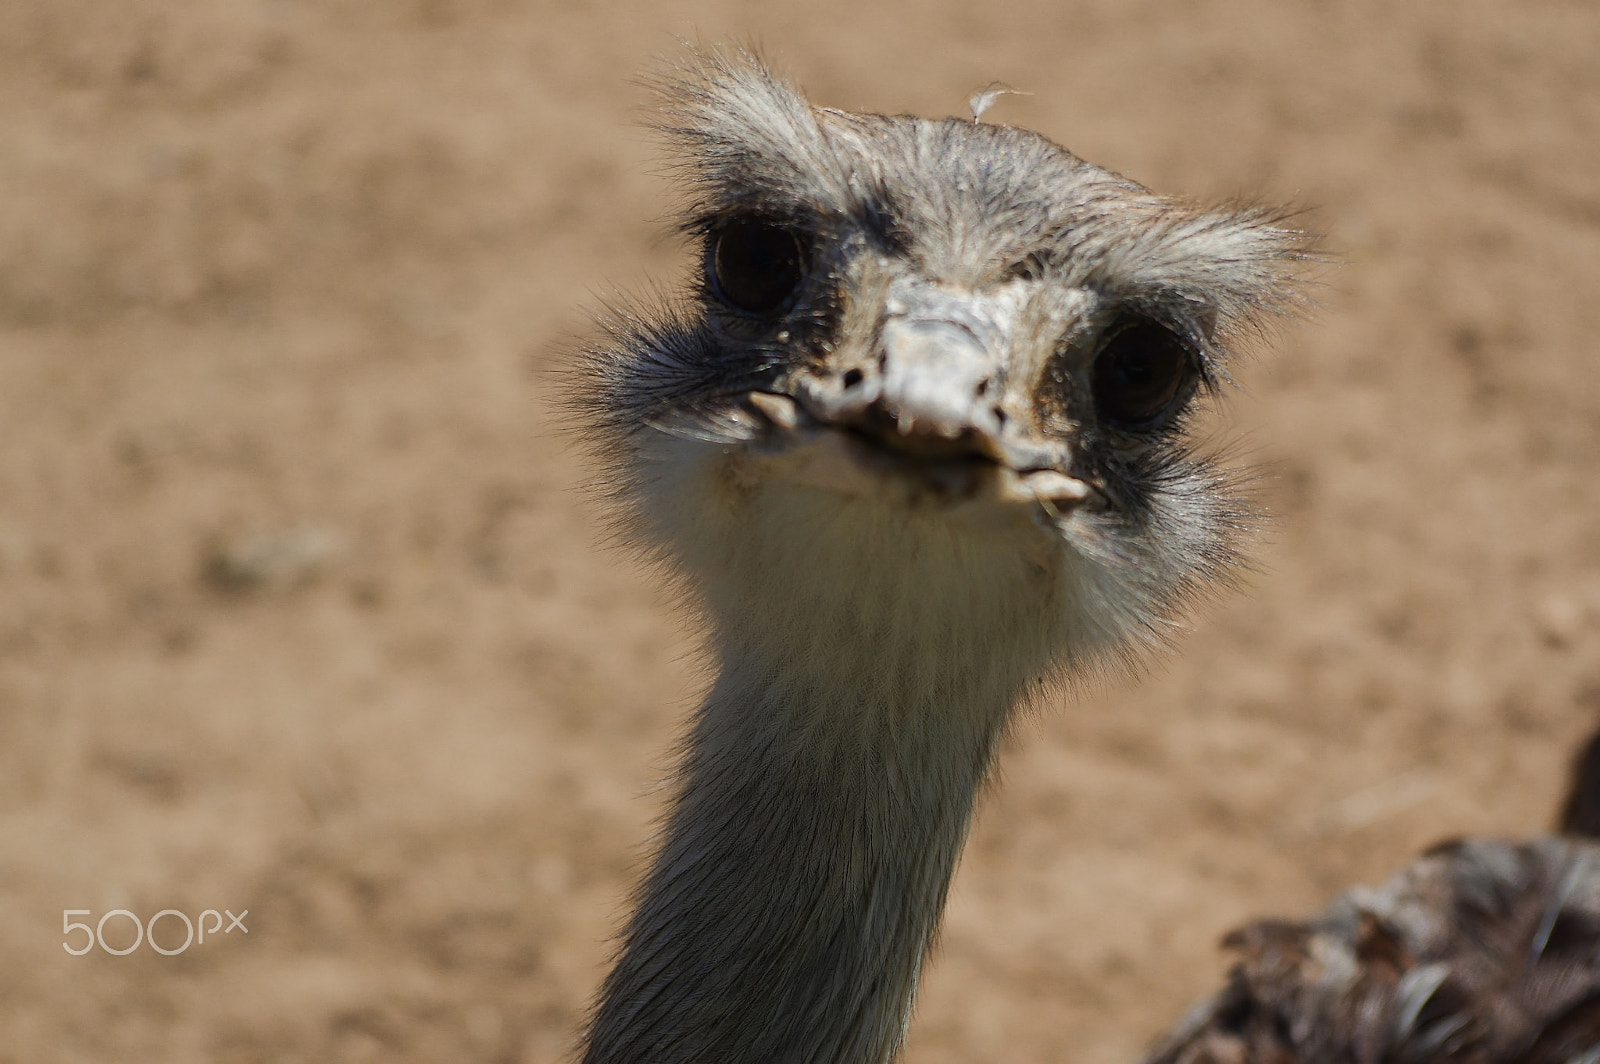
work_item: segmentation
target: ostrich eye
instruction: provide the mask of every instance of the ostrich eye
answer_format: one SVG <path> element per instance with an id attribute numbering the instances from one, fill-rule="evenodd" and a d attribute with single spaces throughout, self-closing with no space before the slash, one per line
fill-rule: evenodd
<path id="1" fill-rule="evenodd" d="M 1143 428 L 1154 422 L 1168 411 L 1194 373 L 1194 365 L 1188 345 L 1170 329 L 1147 320 L 1136 320 L 1116 330 L 1104 344 L 1093 365 L 1092 387 L 1094 400 L 1102 418 L 1124 428 Z"/>
<path id="2" fill-rule="evenodd" d="M 764 220 L 746 217 L 733 220 L 717 232 L 712 256 L 713 280 L 718 294 L 734 307 L 752 313 L 765 314 L 778 310 L 798 288 L 802 279 L 805 248 L 800 239 L 790 230 Z"/>

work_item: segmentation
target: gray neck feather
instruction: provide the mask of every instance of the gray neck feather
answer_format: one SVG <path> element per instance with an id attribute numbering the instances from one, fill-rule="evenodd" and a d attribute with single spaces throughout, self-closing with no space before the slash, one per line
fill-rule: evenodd
<path id="1" fill-rule="evenodd" d="M 922 655 L 908 655 L 900 667 L 877 660 L 869 680 L 850 663 L 809 670 L 804 661 L 764 662 L 753 644 L 724 639 L 721 677 L 696 718 L 658 859 L 643 885 L 620 960 L 604 986 L 584 1059 L 587 1064 L 741 1064 L 880 1064 L 895 1055 L 908 1021 L 920 964 L 938 923 L 971 813 L 1017 689 L 961 662 L 930 670 Z"/>

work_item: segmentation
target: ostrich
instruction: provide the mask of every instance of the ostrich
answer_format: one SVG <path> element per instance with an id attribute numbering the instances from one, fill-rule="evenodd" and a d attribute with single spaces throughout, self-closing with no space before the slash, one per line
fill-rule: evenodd
<path id="1" fill-rule="evenodd" d="M 1128 661 L 1165 642 L 1186 604 L 1230 577 L 1250 517 L 1236 477 L 1192 445 L 1198 408 L 1226 382 L 1229 355 L 1297 299 L 1297 274 L 1312 245 L 1280 212 L 1243 205 L 1207 209 L 1164 196 L 1081 160 L 1035 133 L 971 119 L 929 120 L 817 109 L 745 51 L 693 53 L 661 82 L 663 124 L 689 194 L 681 225 L 700 247 L 699 269 L 685 297 L 613 310 L 581 365 L 578 401 L 628 536 L 664 562 L 705 620 L 716 679 L 685 734 L 672 802 L 618 954 L 588 1023 L 584 1060 L 593 1064 L 881 1063 L 896 1055 L 978 793 L 1016 707 L 1053 680 Z"/>
<path id="2" fill-rule="evenodd" d="M 1223 990 L 1195 1007 L 1146 1059 L 1145 1064 L 1374 1064 L 1447 1060 L 1472 1064 L 1593 1064 L 1600 1059 L 1600 738 L 1598 733 L 1576 760 L 1571 787 L 1560 818 L 1561 835 L 1514 842 L 1479 838 L 1442 842 L 1380 887 L 1349 890 L 1319 916 L 1304 922 L 1258 920 L 1228 935 L 1223 944 L 1240 955 Z"/>

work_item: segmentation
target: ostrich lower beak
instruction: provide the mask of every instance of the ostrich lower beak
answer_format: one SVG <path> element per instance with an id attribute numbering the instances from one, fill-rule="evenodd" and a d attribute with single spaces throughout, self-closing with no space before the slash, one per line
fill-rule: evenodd
<path id="1" fill-rule="evenodd" d="M 1054 469 L 1019 470 L 1003 460 L 1004 449 L 988 434 L 963 434 L 959 449 L 889 446 L 880 435 L 850 423 L 830 424 L 820 421 L 788 395 L 756 391 L 747 396 L 744 404 L 771 427 L 764 439 L 743 451 L 747 460 L 760 466 L 760 474 L 848 495 L 911 507 L 955 509 L 988 504 L 1011 510 L 1021 507 L 1038 510 L 1052 519 L 1085 503 L 1096 494 L 1090 484 Z"/>

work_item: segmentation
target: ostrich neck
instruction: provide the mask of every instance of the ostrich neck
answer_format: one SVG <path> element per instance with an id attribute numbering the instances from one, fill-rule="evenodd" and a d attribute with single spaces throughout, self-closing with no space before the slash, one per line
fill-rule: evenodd
<path id="1" fill-rule="evenodd" d="M 851 631 L 837 613 L 811 640 L 723 634 L 721 675 L 696 718 L 681 770 L 681 786 L 616 966 L 604 987 L 590 1035 L 585 1064 L 677 1064 L 681 1062 L 831 1064 L 880 1064 L 894 1055 L 906 1027 L 922 959 L 937 926 L 974 803 L 1019 686 L 945 637 L 896 646 Z M 763 644 L 789 647 L 782 657 L 762 652 Z"/>

